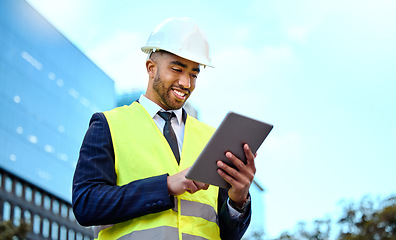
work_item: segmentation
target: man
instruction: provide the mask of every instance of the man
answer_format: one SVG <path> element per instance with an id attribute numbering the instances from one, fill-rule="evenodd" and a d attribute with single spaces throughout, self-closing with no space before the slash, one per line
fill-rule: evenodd
<path id="1" fill-rule="evenodd" d="M 244 148 L 247 160 L 246 165 L 228 151 L 225 156 L 233 162 L 237 169 L 232 168 L 219 160 L 218 165 L 218 172 L 232 187 L 228 190 L 186 179 L 185 175 L 215 130 L 187 114 L 182 107 L 194 89 L 201 65 L 210 65 L 208 44 L 204 35 L 190 18 L 172 18 L 159 25 L 152 33 L 143 51 L 149 54 L 146 63 L 149 80 L 146 93 L 137 101 L 128 106 L 120 107 L 107 112 L 94 114 L 82 145 L 73 181 L 73 208 L 77 221 L 83 226 L 94 226 L 95 238 L 104 239 L 240 239 L 249 225 L 251 214 L 249 188 L 255 174 L 254 155 L 246 144 Z"/>

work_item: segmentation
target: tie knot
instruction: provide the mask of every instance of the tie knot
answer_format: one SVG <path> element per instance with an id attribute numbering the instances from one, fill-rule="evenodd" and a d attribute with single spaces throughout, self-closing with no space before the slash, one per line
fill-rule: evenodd
<path id="1" fill-rule="evenodd" d="M 157 114 L 167 122 L 168 122 L 173 118 L 171 117 L 176 117 L 175 113 L 173 112 L 163 112 L 159 111 Z"/>

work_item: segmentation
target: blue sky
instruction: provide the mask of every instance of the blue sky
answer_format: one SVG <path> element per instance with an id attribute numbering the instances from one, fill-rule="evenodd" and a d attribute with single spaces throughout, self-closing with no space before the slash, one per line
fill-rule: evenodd
<path id="1" fill-rule="evenodd" d="M 366 194 L 385 196 L 396 192 L 394 173 L 396 168 L 396 32 L 396 2 L 389 0 L 363 1 L 354 0 L 248 1 L 220 1 L 198 0 L 193 2 L 181 1 L 120 1 L 88 0 L 83 1 L 35 0 L 26 0 L 31 4 L 79 48 L 115 80 L 117 91 L 124 92 L 136 88 L 146 89 L 147 79 L 144 66 L 145 56 L 140 50 L 153 28 L 164 19 L 175 16 L 192 16 L 206 33 L 210 42 L 214 69 L 207 68 L 200 74 L 196 89 L 190 99 L 190 103 L 199 110 L 201 120 L 216 127 L 228 111 L 234 111 L 274 124 L 274 129 L 258 152 L 256 179 L 266 188 L 265 199 L 265 227 L 269 236 L 278 236 L 282 231 L 293 229 L 298 221 L 308 221 L 337 213 L 339 200 L 359 200 Z"/>

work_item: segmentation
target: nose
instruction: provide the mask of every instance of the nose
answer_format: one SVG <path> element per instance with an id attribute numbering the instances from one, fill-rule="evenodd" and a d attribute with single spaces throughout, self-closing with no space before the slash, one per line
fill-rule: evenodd
<path id="1" fill-rule="evenodd" d="M 190 75 L 188 74 L 184 74 L 180 77 L 179 82 L 179 86 L 180 84 L 183 88 L 187 88 L 187 89 L 191 87 L 190 79 Z"/>

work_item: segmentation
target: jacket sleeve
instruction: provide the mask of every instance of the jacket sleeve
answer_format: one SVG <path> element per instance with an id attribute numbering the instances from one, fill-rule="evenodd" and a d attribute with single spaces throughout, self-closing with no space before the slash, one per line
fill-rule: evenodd
<path id="1" fill-rule="evenodd" d="M 245 211 L 241 216 L 236 219 L 231 218 L 229 213 L 227 201 L 228 199 L 228 190 L 221 188 L 219 188 L 218 206 L 219 220 L 220 233 L 221 239 L 234 240 L 238 240 L 242 238 L 248 227 L 250 223 L 251 219 L 251 204 L 249 204 Z"/>
<path id="2" fill-rule="evenodd" d="M 103 113 L 97 113 L 92 116 L 88 130 L 84 138 L 81 148 L 79 158 L 75 171 L 73 180 L 72 203 L 74 213 L 77 221 L 84 226 L 115 224 L 124 221 L 141 216 L 169 209 L 174 207 L 173 197 L 168 195 L 167 182 L 167 174 L 134 181 L 122 186 L 116 186 L 117 177 L 114 164 L 114 152 L 109 127 Z"/>

